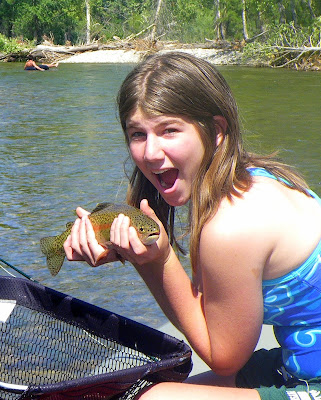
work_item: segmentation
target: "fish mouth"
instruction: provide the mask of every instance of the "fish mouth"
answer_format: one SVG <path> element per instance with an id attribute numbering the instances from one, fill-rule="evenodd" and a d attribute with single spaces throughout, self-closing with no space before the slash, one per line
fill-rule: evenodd
<path id="1" fill-rule="evenodd" d="M 154 243 L 158 240 L 159 236 L 159 233 L 154 233 L 152 234 L 151 234 L 145 238 L 144 239 L 143 243 L 146 245 L 150 245 Z"/>
<path id="2" fill-rule="evenodd" d="M 163 189 L 169 189 L 173 187 L 177 179 L 179 170 L 175 168 L 169 168 L 167 169 L 162 170 L 154 172 L 153 173 L 155 174 L 158 181 L 160 185 Z"/>

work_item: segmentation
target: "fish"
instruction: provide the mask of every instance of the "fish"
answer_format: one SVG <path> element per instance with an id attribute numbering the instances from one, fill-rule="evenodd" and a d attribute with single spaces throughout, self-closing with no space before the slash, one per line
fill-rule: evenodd
<path id="1" fill-rule="evenodd" d="M 95 234 L 95 236 L 99 244 L 107 249 L 98 258 L 100 259 L 104 257 L 109 253 L 108 246 L 110 243 L 110 229 L 114 219 L 120 214 L 124 214 L 130 218 L 131 224 L 136 229 L 139 239 L 146 245 L 150 245 L 156 242 L 160 233 L 160 229 L 157 223 L 152 219 L 144 214 L 137 208 L 124 204 L 115 204 L 106 202 L 104 203 L 99 203 L 89 215 Z M 40 248 L 42 252 L 46 257 L 47 262 L 47 266 L 52 276 L 56 276 L 59 272 L 63 264 L 65 257 L 65 253 L 63 245 L 70 234 L 74 223 L 70 222 L 66 224 L 66 229 L 61 235 L 45 237 L 40 239 Z M 119 260 L 124 262 L 120 255 Z"/>

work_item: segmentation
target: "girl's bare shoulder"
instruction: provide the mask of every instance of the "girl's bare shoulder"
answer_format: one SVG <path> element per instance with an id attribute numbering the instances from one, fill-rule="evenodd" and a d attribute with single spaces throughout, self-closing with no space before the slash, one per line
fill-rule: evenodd
<path id="1" fill-rule="evenodd" d="M 232 199 L 224 198 L 221 203 L 216 214 L 210 219 L 204 227 L 205 232 L 209 229 L 212 233 L 220 236 L 238 234 L 241 232 L 251 231 L 253 230 L 257 231 L 258 227 L 262 229 L 262 223 L 266 228 L 277 222 L 277 210 L 281 207 L 279 189 L 275 187 L 274 182 L 254 182 L 253 186 L 246 192 L 242 193 L 239 197 L 233 196 Z"/>
<path id="2" fill-rule="evenodd" d="M 217 254 L 224 260 L 226 253 L 233 251 L 240 255 L 238 261 L 242 263 L 241 256 L 242 254 L 262 269 L 263 279 L 271 279 L 286 273 L 297 267 L 307 258 L 321 238 L 321 208 L 316 200 L 286 186 L 274 180 L 268 178 L 256 177 L 252 188 L 240 197 L 233 198 L 230 202 L 227 198 L 223 200 L 216 215 L 207 222 L 202 231 L 201 241 L 207 248 L 211 248 L 212 258 Z"/>

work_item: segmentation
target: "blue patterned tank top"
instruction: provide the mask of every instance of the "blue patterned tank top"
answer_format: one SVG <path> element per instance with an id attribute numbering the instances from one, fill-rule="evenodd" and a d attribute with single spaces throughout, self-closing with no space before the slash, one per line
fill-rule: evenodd
<path id="1" fill-rule="evenodd" d="M 276 338 L 282 348 L 283 363 L 289 373 L 301 379 L 310 379 L 316 377 L 321 377 L 321 240 L 316 248 L 303 264 L 289 273 L 277 279 L 263 281 L 264 319 L 264 323 L 273 325 Z M 278 179 L 262 168 L 250 168 L 249 171 L 252 176 L 263 176 Z M 310 190 L 311 195 L 321 204 L 321 199 Z"/>

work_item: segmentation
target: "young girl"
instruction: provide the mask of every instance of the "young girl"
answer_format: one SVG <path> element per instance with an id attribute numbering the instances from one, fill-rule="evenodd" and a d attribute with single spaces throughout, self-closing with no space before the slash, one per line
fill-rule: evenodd
<path id="1" fill-rule="evenodd" d="M 98 257 L 105 249 L 97 244 L 86 210 L 78 209 L 79 216 L 64 247 L 69 260 L 85 260 L 93 266 L 115 260 L 118 253 L 133 264 L 172 323 L 182 331 L 193 348 L 216 374 L 211 384 L 161 383 L 147 389 L 139 398 L 144 399 L 261 399 L 315 399 L 321 385 L 321 200 L 309 190 L 303 179 L 289 167 L 271 158 L 247 153 L 243 148 L 236 103 L 225 80 L 211 64 L 186 54 L 172 53 L 150 57 L 128 74 L 118 95 L 119 115 L 131 156 L 136 165 L 130 182 L 128 201 L 156 220 L 162 229 L 158 241 L 150 246 L 143 246 L 127 216 L 118 215 L 111 228 L 112 251 L 97 263 Z M 171 246 L 174 241 L 173 229 L 175 208 L 190 202 L 190 253 L 193 272 L 193 283 L 188 277 Z M 274 325 L 280 349 L 254 352 L 263 322 Z"/>

